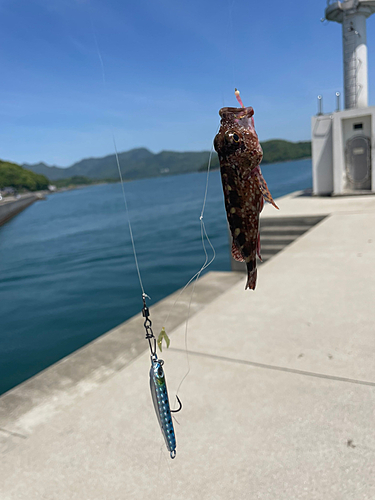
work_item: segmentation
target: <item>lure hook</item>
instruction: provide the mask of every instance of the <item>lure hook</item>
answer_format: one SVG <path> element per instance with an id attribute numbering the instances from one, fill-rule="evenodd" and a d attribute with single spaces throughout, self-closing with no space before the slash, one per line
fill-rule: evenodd
<path id="1" fill-rule="evenodd" d="M 171 413 L 175 413 L 179 412 L 182 408 L 182 404 L 178 396 L 176 394 L 176 398 L 179 404 L 179 408 L 175 410 L 170 410 Z"/>

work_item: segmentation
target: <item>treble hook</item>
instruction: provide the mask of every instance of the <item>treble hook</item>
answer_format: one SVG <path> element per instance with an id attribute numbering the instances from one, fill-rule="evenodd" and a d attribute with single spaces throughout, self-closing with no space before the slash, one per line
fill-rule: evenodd
<path id="1" fill-rule="evenodd" d="M 175 413 L 179 412 L 182 408 L 182 404 L 178 396 L 176 394 L 176 399 L 177 399 L 179 404 L 179 408 L 175 410 L 170 409 L 172 410 L 170 410 L 171 413 Z"/>

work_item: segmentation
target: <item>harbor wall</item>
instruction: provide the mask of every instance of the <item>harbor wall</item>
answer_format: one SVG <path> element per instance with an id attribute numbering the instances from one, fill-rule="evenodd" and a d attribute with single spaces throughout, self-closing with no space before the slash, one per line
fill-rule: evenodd
<path id="1" fill-rule="evenodd" d="M 145 338 L 144 319 L 140 313 L 79 349 L 22 383 L 0 396 L 0 456 L 7 438 L 1 430 L 13 427 L 24 418 L 43 406 L 45 416 L 67 406 L 79 396 L 98 387 L 106 380 L 125 368 L 149 348 Z M 172 331 L 186 321 L 187 309 L 192 317 L 223 293 L 243 279 L 243 273 L 214 271 L 203 275 L 198 282 L 193 282 L 185 289 L 178 290 L 150 307 L 151 317 L 168 317 L 168 331 Z M 0 482 L 0 499 L 2 500 Z"/>
<path id="2" fill-rule="evenodd" d="M 2 225 L 27 207 L 40 198 L 37 194 L 33 194 L 23 196 L 18 199 L 10 200 L 3 200 L 0 204 L 0 226 Z"/>

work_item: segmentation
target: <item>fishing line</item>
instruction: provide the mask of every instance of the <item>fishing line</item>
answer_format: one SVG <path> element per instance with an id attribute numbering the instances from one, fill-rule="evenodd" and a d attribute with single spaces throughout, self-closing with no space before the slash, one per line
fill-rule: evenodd
<path id="1" fill-rule="evenodd" d="M 126 211 L 128 225 L 131 241 L 134 259 L 139 282 L 142 293 L 142 296 L 149 296 L 145 293 L 144 289 L 140 271 L 132 228 L 129 212 L 126 194 L 120 164 L 117 147 L 115 136 L 112 124 L 110 126 L 111 132 L 114 148 L 117 167 L 120 179 L 121 186 L 124 203 Z M 91 9 L 91 2 L 89 2 L 89 11 L 92 30 L 93 35 L 97 52 L 98 58 L 100 62 L 103 83 L 107 97 L 108 99 L 108 94 L 105 70 L 104 65 L 103 59 L 101 53 L 96 35 Z"/>
<path id="2" fill-rule="evenodd" d="M 203 217 L 205 209 L 207 197 L 209 181 L 209 176 L 211 163 L 213 151 L 213 144 L 212 144 L 209 157 L 208 164 L 206 180 L 205 192 L 204 197 L 202 209 L 200 219 L 203 220 Z M 219 126 L 216 128 L 215 137 L 218 131 L 219 127 Z"/>
<path id="3" fill-rule="evenodd" d="M 178 294 L 165 320 L 164 324 L 167 325 L 169 317 L 180 297 L 189 285 L 194 281 L 194 282 L 190 296 L 185 324 L 184 342 L 188 368 L 181 380 L 177 388 L 175 395 L 176 401 L 181 387 L 191 370 L 190 365 L 187 340 L 188 338 L 188 326 L 190 317 L 191 305 L 196 285 L 203 271 L 209 267 L 216 257 L 216 252 L 207 233 L 204 221 L 204 214 L 206 205 L 209 182 L 209 177 L 213 152 L 213 144 L 212 144 L 208 161 L 205 189 L 202 207 L 200 217 L 199 217 L 201 229 L 201 237 L 202 245 L 205 256 L 205 260 L 199 271 L 188 281 Z M 210 246 L 213 253 L 212 258 L 209 260 L 207 249 L 206 250 L 205 239 Z M 216 130 L 215 136 L 218 131 L 219 125 Z"/>
<path id="4" fill-rule="evenodd" d="M 204 233 L 208 242 L 210 245 L 213 252 L 213 256 L 208 264 L 208 256 L 205 247 L 204 241 L 202 238 L 202 244 L 203 248 L 206 258 L 204 263 L 200 270 L 188 281 L 179 293 L 165 320 L 164 324 L 167 325 L 170 314 L 179 299 L 181 295 L 192 281 L 201 274 L 201 272 L 205 269 L 212 263 L 216 256 L 215 250 L 207 234 L 203 220 L 207 197 L 208 192 L 209 180 L 210 169 L 211 165 L 213 152 L 214 148 L 212 144 L 209 156 L 208 163 L 206 178 L 206 182 L 203 203 L 201 212 L 200 216 L 201 228 L 201 236 L 202 234 L 202 226 L 204 229 Z M 216 128 L 215 137 L 219 129 L 220 125 Z"/>
<path id="5" fill-rule="evenodd" d="M 177 296 L 167 315 L 163 324 L 167 327 L 169 318 L 172 311 L 180 298 L 181 295 L 192 282 L 194 279 L 199 278 L 200 274 L 212 263 L 216 256 L 216 253 L 214 248 L 210 241 L 206 231 L 203 219 L 205 209 L 208 190 L 209 180 L 209 176 L 213 151 L 213 147 L 212 145 L 210 152 L 207 171 L 204 197 L 203 204 L 200 216 L 202 245 L 205 255 L 205 261 L 200 270 L 191 277 L 190 279 L 180 291 Z M 202 228 L 204 228 L 204 233 L 209 244 L 213 252 L 213 256 L 208 263 L 208 254 L 207 254 L 202 234 Z M 219 127 L 218 127 L 215 134 L 216 135 Z"/>
<path id="6" fill-rule="evenodd" d="M 231 40 L 228 40 L 227 47 L 232 47 L 232 46 L 236 47 L 236 54 L 237 50 L 237 43 L 235 43 L 235 38 L 233 26 L 233 10 L 235 2 L 235 0 L 229 1 L 231 0 L 228 0 L 229 16 L 229 28 L 228 33 L 232 34 L 231 35 Z M 231 67 L 232 71 L 232 88 L 236 87 L 235 86 L 235 62 L 236 62 L 232 51 L 230 54 Z"/>
<path id="7" fill-rule="evenodd" d="M 129 231 L 131 239 L 132 246 L 135 263 L 139 281 L 143 296 L 146 295 L 144 289 L 139 267 L 137 255 L 135 245 L 133 234 L 129 213 L 126 195 L 124 187 L 124 183 L 121 171 L 119 160 L 116 143 L 115 138 L 113 131 L 112 130 L 112 135 L 115 151 L 116 161 L 121 182 L 122 192 L 125 205 L 128 223 Z"/>
<path id="8" fill-rule="evenodd" d="M 143 312 L 147 309 L 145 303 L 146 297 L 151 298 L 145 293 L 144 289 L 139 266 L 134 237 L 130 219 L 129 210 L 126 193 L 124 186 L 124 182 L 121 169 L 115 135 L 111 124 L 111 132 L 115 154 L 116 162 L 119 175 L 124 203 L 126 212 L 134 259 L 140 285 L 142 292 L 142 296 L 144 307 Z M 108 94 L 104 64 L 97 38 L 90 9 L 90 16 L 93 34 L 97 53 L 100 62 L 103 84 L 108 99 Z M 173 492 L 173 478 L 171 468 L 166 458 L 165 454 L 162 454 L 167 463 L 167 469 L 169 474 L 170 484 L 170 498 L 172 498 Z M 152 331 L 149 325 L 149 330 L 146 327 L 146 323 L 148 320 L 150 326 L 151 324 L 147 316 L 145 323 L 146 333 L 151 330 Z M 158 477 L 160 472 L 161 460 L 159 457 L 158 472 Z M 151 344 L 152 340 L 146 334 L 146 338 L 148 338 L 151 351 L 152 349 Z M 155 353 L 156 351 L 156 341 L 155 343 Z M 89 1 L 90 8 L 91 10 L 91 5 Z M 162 436 L 160 436 L 161 440 Z"/>
<path id="9" fill-rule="evenodd" d="M 162 367 L 164 363 L 161 359 L 159 360 L 156 353 L 156 340 L 151 327 L 152 323 L 149 317 L 149 310 L 146 304 L 146 299 L 149 296 L 145 293 L 141 276 L 135 244 L 127 200 L 114 131 L 111 126 L 112 137 L 118 172 L 120 179 L 122 192 L 128 223 L 129 232 L 131 240 L 133 253 L 140 286 L 142 291 L 142 299 L 143 303 L 142 314 L 145 320 L 144 325 L 146 332 L 146 338 L 149 344 L 151 355 L 150 386 L 153 403 L 166 445 L 172 459 L 176 457 L 176 443 L 172 421 L 172 414 L 180 410 L 182 406 L 176 394 L 176 398 L 181 406 L 178 410 L 170 410 L 167 391 Z M 97 52 L 101 68 L 104 88 L 108 98 L 108 92 L 106 82 L 105 68 L 95 31 L 92 17 L 90 11 L 91 24 Z M 170 482 L 170 496 L 172 499 L 173 487 L 173 479 L 170 466 L 167 460 Z M 203 226 L 204 205 L 203 207 L 200 219 Z M 206 187 L 204 201 L 205 206 L 207 194 L 207 185 Z M 207 262 L 208 256 L 205 249 L 206 258 L 205 265 Z M 212 151 L 209 157 L 211 161 Z M 202 273 L 201 269 L 197 277 Z M 207 234 L 204 227 L 204 233 Z M 163 393 L 163 398 L 160 397 Z"/>
<path id="10" fill-rule="evenodd" d="M 184 381 L 190 372 L 190 364 L 187 346 L 188 328 L 192 301 L 196 285 L 202 273 L 215 259 L 216 253 L 214 248 L 207 233 L 204 221 L 204 214 L 207 200 L 209 181 L 209 176 L 213 152 L 213 144 L 209 155 L 205 188 L 202 207 L 199 219 L 201 228 L 201 237 L 202 245 L 205 256 L 205 261 L 197 273 L 191 278 L 178 295 L 172 309 L 173 309 L 180 296 L 189 285 L 194 281 L 188 307 L 185 325 L 185 348 L 187 359 L 188 369 L 179 384 L 175 395 L 176 399 L 181 404 L 178 398 L 179 391 Z M 111 125 L 112 137 L 117 167 L 121 184 L 122 193 L 126 212 L 134 259 L 140 285 L 142 292 L 142 297 L 144 306 L 142 312 L 145 318 L 146 337 L 149 341 L 152 358 L 157 360 L 156 351 L 156 340 L 152 332 L 150 319 L 148 319 L 149 313 L 144 299 L 149 296 L 145 293 L 141 276 L 130 217 L 128 205 L 120 163 L 114 131 Z M 97 53 L 101 68 L 103 84 L 108 98 L 106 78 L 104 63 L 99 46 L 96 34 L 91 11 L 91 5 L 89 1 L 91 25 Z M 206 247 L 206 240 L 209 245 L 213 254 L 210 261 Z M 171 494 L 173 490 L 173 481 L 170 466 L 167 460 L 171 483 Z M 175 448 L 171 452 L 171 458 L 175 457 Z M 164 324 L 167 324 L 171 311 L 170 311 Z M 154 341 L 154 349 L 152 348 L 151 337 Z M 147 321 L 149 326 L 146 326 Z"/>
<path id="11" fill-rule="evenodd" d="M 191 369 L 190 364 L 189 356 L 187 338 L 188 340 L 188 325 L 190 317 L 190 312 L 192 300 L 196 286 L 202 272 L 212 263 L 216 256 L 215 250 L 207 234 L 204 222 L 201 215 L 201 233 L 202 245 L 204 250 L 205 256 L 205 261 L 200 270 L 194 276 L 189 283 L 195 278 L 195 279 L 190 297 L 188 308 L 187 317 L 185 324 L 185 333 L 184 337 L 185 343 L 185 349 L 188 367 L 187 371 L 181 380 L 176 391 L 175 397 L 177 398 L 181 387 L 183 383 L 189 374 Z M 208 256 L 204 241 L 204 237 L 206 238 L 213 252 L 213 256 L 208 263 Z"/>

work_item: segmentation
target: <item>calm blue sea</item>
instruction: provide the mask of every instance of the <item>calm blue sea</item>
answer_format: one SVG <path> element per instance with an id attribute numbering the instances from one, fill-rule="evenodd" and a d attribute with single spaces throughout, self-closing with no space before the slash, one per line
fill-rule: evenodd
<path id="1" fill-rule="evenodd" d="M 141 293 L 135 268 L 120 183 L 90 187 L 49 195 L 46 201 L 37 202 L 0 228 L 0 394 L 28 378 L 139 312 L 141 308 Z M 200 268 L 205 259 L 201 243 L 199 218 L 202 206 L 206 179 L 205 172 L 184 175 L 133 181 L 125 185 L 133 230 L 144 287 L 154 303 L 183 286 Z M 217 253 L 216 259 L 208 270 L 230 270 L 227 226 L 219 171 L 210 173 L 208 196 L 205 213 L 206 228 Z M 311 159 L 262 166 L 262 171 L 274 198 L 312 185 Z"/>

